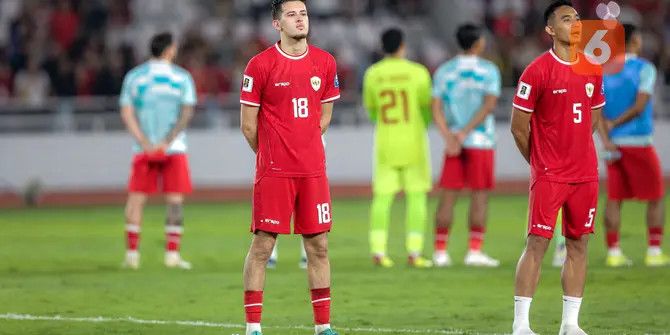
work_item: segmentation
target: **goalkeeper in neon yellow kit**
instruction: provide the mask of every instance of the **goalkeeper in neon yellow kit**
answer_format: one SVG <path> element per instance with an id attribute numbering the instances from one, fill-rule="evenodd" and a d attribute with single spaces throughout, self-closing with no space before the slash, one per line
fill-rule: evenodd
<path id="1" fill-rule="evenodd" d="M 427 134 L 427 126 L 431 119 L 431 75 L 424 66 L 405 59 L 405 46 L 403 42 L 403 33 L 398 29 L 389 29 L 382 36 L 382 43 L 386 57 L 370 67 L 365 74 L 363 88 L 364 105 L 376 126 L 374 152 L 373 191 L 373 199 L 371 209 L 370 246 L 375 264 L 384 267 L 390 267 L 394 264 L 387 254 L 388 229 L 394 195 L 404 189 L 406 197 L 406 220 L 407 228 L 406 247 L 409 254 L 408 263 L 414 267 L 432 267 L 432 262 L 422 257 L 425 230 L 427 222 L 427 193 L 431 187 L 431 179 L 429 149 Z"/>

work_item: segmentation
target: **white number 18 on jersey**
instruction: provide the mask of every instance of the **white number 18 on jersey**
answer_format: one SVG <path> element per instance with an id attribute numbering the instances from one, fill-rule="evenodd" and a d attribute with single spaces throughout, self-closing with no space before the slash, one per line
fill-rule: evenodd
<path id="1" fill-rule="evenodd" d="M 292 101 L 294 114 L 294 118 L 307 118 L 309 114 L 308 113 L 308 99 L 306 98 L 293 98 Z"/>

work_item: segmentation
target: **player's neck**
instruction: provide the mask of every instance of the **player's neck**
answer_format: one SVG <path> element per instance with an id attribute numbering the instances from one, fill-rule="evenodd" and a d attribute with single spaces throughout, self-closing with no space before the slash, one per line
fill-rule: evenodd
<path id="1" fill-rule="evenodd" d="M 576 61 L 577 57 L 577 55 L 573 53 L 572 49 L 569 44 L 565 44 L 555 41 L 552 48 L 557 57 L 566 62 L 571 62 L 569 63 Z"/>
<path id="2" fill-rule="evenodd" d="M 288 37 L 282 35 L 279 46 L 281 50 L 290 56 L 300 56 L 304 54 L 307 50 L 308 46 L 306 38 L 299 39 L 295 39 Z"/>
<path id="3" fill-rule="evenodd" d="M 165 63 L 169 63 L 171 62 L 169 58 L 161 57 L 154 57 L 150 59 L 152 62 Z"/>

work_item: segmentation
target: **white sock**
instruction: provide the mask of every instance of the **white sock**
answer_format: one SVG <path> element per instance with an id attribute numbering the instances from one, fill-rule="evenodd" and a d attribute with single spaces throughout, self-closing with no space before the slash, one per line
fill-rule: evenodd
<path id="1" fill-rule="evenodd" d="M 529 313 L 530 307 L 532 300 L 530 297 L 514 296 L 514 315 L 513 330 L 524 328 L 530 328 L 529 321 Z"/>
<path id="2" fill-rule="evenodd" d="M 326 330 L 331 328 L 330 324 L 324 324 L 320 325 L 315 325 L 315 334 L 317 335 L 322 332 Z"/>
<path id="3" fill-rule="evenodd" d="M 251 335 L 251 333 L 255 331 L 262 332 L 260 323 L 247 323 L 246 326 L 246 335 Z"/>
<path id="4" fill-rule="evenodd" d="M 578 325 L 578 319 L 582 298 L 578 297 L 563 296 L 563 305 L 562 324 L 567 325 Z"/>
<path id="5" fill-rule="evenodd" d="M 618 247 L 608 248 L 608 256 L 617 257 L 622 255 L 622 252 L 620 248 Z"/>
<path id="6" fill-rule="evenodd" d="M 650 256 L 657 256 L 661 254 L 662 254 L 662 252 L 661 247 L 657 246 L 652 246 L 654 247 L 648 247 L 647 254 Z"/>

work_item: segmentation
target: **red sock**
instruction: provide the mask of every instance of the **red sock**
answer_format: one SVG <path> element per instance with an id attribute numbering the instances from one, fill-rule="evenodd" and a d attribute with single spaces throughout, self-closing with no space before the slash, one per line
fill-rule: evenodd
<path id="1" fill-rule="evenodd" d="M 316 325 L 330 324 L 330 309 L 331 301 L 330 288 L 323 288 L 319 289 L 311 289 L 311 296 L 314 315 L 314 320 Z"/>
<path id="2" fill-rule="evenodd" d="M 485 230 L 485 227 L 481 226 L 471 226 L 470 228 L 469 249 L 473 251 L 480 251 L 483 243 Z"/>
<path id="3" fill-rule="evenodd" d="M 166 250 L 174 252 L 179 251 L 181 238 L 183 230 L 181 226 L 172 226 L 168 225 L 166 228 Z"/>
<path id="4" fill-rule="evenodd" d="M 649 247 L 660 247 L 663 239 L 663 227 L 649 227 L 648 230 L 648 243 Z"/>
<path id="5" fill-rule="evenodd" d="M 443 252 L 446 251 L 447 247 L 448 236 L 449 232 L 449 228 L 445 227 L 436 227 L 435 234 L 435 242 L 434 247 L 435 251 Z"/>
<path id="6" fill-rule="evenodd" d="M 138 249 L 140 234 L 140 226 L 138 225 L 130 224 L 126 224 L 126 240 L 127 250 L 132 251 L 137 251 Z"/>
<path id="7" fill-rule="evenodd" d="M 263 291 L 244 291 L 244 305 L 247 323 L 260 323 L 261 321 L 262 308 L 263 296 Z"/>
<path id="8" fill-rule="evenodd" d="M 606 232 L 606 239 L 607 247 L 610 249 L 619 247 L 619 231 L 615 230 L 611 230 Z"/>

